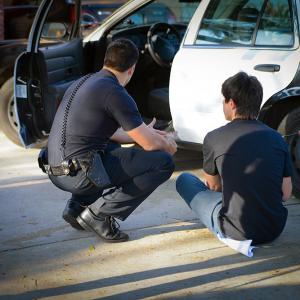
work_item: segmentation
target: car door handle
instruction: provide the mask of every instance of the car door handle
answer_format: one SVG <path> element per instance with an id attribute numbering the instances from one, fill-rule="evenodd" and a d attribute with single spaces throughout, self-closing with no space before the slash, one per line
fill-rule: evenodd
<path id="1" fill-rule="evenodd" d="M 280 70 L 280 65 L 272 64 L 259 64 L 254 67 L 254 70 L 265 72 L 279 72 Z"/>

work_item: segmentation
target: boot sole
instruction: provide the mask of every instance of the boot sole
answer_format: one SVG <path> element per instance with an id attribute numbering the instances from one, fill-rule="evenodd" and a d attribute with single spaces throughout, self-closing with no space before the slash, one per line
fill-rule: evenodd
<path id="1" fill-rule="evenodd" d="M 88 231 L 92 231 L 101 239 L 106 242 L 111 243 L 116 243 L 128 241 L 129 237 L 130 236 L 125 237 L 127 238 L 115 240 L 111 239 L 106 239 L 100 235 L 99 234 L 98 232 L 94 230 L 94 228 L 89 225 L 79 216 L 78 215 L 77 219 L 76 219 L 78 224 L 83 228 Z"/>

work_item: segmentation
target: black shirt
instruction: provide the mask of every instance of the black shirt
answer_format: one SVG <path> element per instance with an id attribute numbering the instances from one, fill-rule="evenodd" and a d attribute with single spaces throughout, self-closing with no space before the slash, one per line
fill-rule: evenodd
<path id="1" fill-rule="evenodd" d="M 239 240 L 252 239 L 254 244 L 266 242 L 273 240 L 281 233 L 285 225 L 287 217 L 287 211 L 282 202 L 282 178 L 291 176 L 291 163 L 287 147 L 279 133 L 256 120 L 235 120 L 230 123 L 211 132 L 205 137 L 203 147 L 204 163 L 203 167 L 205 172 L 210 175 L 221 175 L 223 192 L 222 206 L 219 216 L 220 227 L 224 234 L 231 238 Z"/>
<path id="2" fill-rule="evenodd" d="M 51 130 L 48 142 L 48 152 L 50 165 L 55 166 L 60 165 L 61 160 L 76 157 L 81 157 L 92 150 L 102 150 L 106 148 L 110 138 L 120 126 L 126 131 L 132 130 L 143 123 L 135 102 L 127 92 L 125 88 L 120 85 L 115 75 L 107 70 L 103 69 L 101 71 L 93 75 L 85 81 L 76 94 L 71 104 L 67 120 L 66 133 L 66 145 L 64 151 L 61 146 L 62 134 L 62 125 L 68 100 L 78 81 L 75 82 L 66 92 L 56 114 Z"/>

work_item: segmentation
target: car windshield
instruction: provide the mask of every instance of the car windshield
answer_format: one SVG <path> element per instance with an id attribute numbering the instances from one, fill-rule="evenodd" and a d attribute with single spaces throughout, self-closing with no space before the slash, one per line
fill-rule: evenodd
<path id="1" fill-rule="evenodd" d="M 168 0 L 156 0 L 136 11 L 130 15 L 120 24 L 116 27 L 118 28 L 141 25 L 149 25 L 160 22 L 171 24 L 178 23 L 183 23 L 187 24 L 190 20 L 199 4 L 200 0 L 196 1 Z"/>
<path id="2" fill-rule="evenodd" d="M 98 0 L 82 0 L 81 13 L 81 24 L 82 32 L 83 36 L 85 36 L 93 31 L 97 27 L 102 24 L 104 20 L 108 17 L 123 5 L 127 0 L 108 1 Z"/>

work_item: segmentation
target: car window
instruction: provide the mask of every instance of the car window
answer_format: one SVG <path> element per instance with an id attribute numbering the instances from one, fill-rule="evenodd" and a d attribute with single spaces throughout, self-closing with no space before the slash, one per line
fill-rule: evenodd
<path id="1" fill-rule="evenodd" d="M 75 5 L 67 0 L 53 0 L 52 4 L 42 29 L 42 35 L 39 43 L 46 42 L 58 42 L 67 41 L 71 38 L 73 29 L 76 23 L 76 14 Z"/>
<path id="2" fill-rule="evenodd" d="M 262 46 L 266 45 L 269 46 L 292 46 L 294 43 L 293 28 L 292 21 L 291 12 L 289 4 L 287 0 L 268 0 L 267 4 L 259 26 L 255 44 Z"/>
<path id="3" fill-rule="evenodd" d="M 290 9 L 289 0 L 252 0 L 248 1 L 240 0 L 229 2 L 225 0 L 212 0 L 207 9 L 202 20 L 195 43 L 198 45 L 220 45 L 239 46 L 243 45 L 248 46 L 291 46 L 293 43 L 293 33 Z"/>
<path id="4" fill-rule="evenodd" d="M 185 23 L 187 24 L 190 20 L 199 4 L 200 0 L 198 1 L 193 1 L 171 0 L 173 1 L 165 0 L 156 0 L 136 11 L 132 14 L 128 16 L 126 20 L 122 23 L 118 25 L 118 28 L 131 25 L 150 25 L 158 22 L 169 23 L 167 24 L 178 23 Z"/>
<path id="5" fill-rule="evenodd" d="M 128 0 L 119 0 L 115 1 L 111 0 L 110 1 L 106 0 L 107 1 L 99 0 L 95 1 L 87 0 L 82 0 L 81 3 L 82 4 L 81 9 L 81 31 L 83 36 L 85 36 L 92 32 L 97 27 L 102 24 L 103 21 L 108 17 L 116 10 L 122 6 Z"/>

